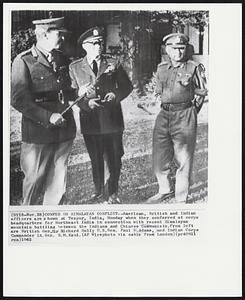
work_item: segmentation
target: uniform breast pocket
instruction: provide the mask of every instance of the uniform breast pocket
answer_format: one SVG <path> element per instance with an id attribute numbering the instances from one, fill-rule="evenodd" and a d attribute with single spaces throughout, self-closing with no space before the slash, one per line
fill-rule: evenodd
<path id="1" fill-rule="evenodd" d="M 63 84 L 70 84 L 70 78 L 67 67 L 65 66 L 61 66 L 63 67 L 60 67 L 58 74 L 58 76 L 60 80 L 60 82 L 61 80 Z"/>
<path id="2" fill-rule="evenodd" d="M 34 74 L 30 77 L 32 77 L 32 84 L 33 90 L 37 92 L 40 91 L 48 91 L 54 89 L 56 82 L 54 78 L 53 74 Z"/>
<path id="3" fill-rule="evenodd" d="M 177 81 L 180 85 L 184 87 L 188 87 L 189 86 L 191 82 L 192 74 L 187 73 L 181 74 L 183 73 L 179 73 L 177 74 L 178 78 Z"/>
<path id="4" fill-rule="evenodd" d="M 158 88 L 161 89 L 161 93 L 163 90 L 164 89 L 168 88 L 169 84 L 169 76 L 166 75 L 168 74 L 163 74 L 159 79 L 158 84 Z"/>

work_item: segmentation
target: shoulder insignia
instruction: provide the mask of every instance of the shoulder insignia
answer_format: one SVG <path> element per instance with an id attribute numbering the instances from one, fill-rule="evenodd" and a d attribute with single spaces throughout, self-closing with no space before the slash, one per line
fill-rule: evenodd
<path id="1" fill-rule="evenodd" d="M 204 65 L 201 63 L 200 64 L 199 63 L 197 67 L 201 77 L 206 80 L 205 69 Z"/>
<path id="2" fill-rule="evenodd" d="M 205 72 L 205 68 L 203 64 L 201 63 L 199 63 L 198 66 L 199 71 L 201 72 Z"/>

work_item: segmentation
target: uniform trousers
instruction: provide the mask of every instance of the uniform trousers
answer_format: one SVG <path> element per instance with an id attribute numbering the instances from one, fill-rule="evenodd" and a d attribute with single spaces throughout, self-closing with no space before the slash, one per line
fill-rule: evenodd
<path id="1" fill-rule="evenodd" d="M 66 189 L 67 174 L 68 158 L 72 148 L 73 140 L 59 143 L 44 144 L 22 143 L 21 150 L 21 158 L 20 160 L 21 168 L 25 176 L 23 182 L 23 205 L 37 205 L 38 198 L 40 197 L 41 193 L 44 193 L 43 200 L 43 205 L 58 205 Z"/>
<path id="2" fill-rule="evenodd" d="M 188 195 L 189 185 L 196 139 L 197 121 L 197 113 L 195 107 L 191 105 L 191 107 L 183 110 L 175 111 L 167 111 L 163 109 L 160 112 L 157 117 L 153 133 L 153 169 L 159 184 L 159 193 L 165 194 L 170 192 L 170 188 L 169 175 L 171 162 L 174 160 L 177 166 L 175 189 L 175 198 L 176 202 L 185 202 Z"/>
<path id="3" fill-rule="evenodd" d="M 121 167 L 121 158 L 124 153 L 122 141 L 122 132 L 118 133 L 91 135 L 83 135 L 86 146 L 91 160 L 93 179 L 96 194 L 104 194 L 105 196 L 109 196 L 113 194 L 117 194 L 118 190 L 118 183 L 120 175 Z M 108 171 L 108 178 L 106 178 L 106 171 Z"/>

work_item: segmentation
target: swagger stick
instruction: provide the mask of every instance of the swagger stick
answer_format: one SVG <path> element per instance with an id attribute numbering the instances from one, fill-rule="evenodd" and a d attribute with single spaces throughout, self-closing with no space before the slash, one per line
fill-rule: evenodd
<path id="1" fill-rule="evenodd" d="M 69 110 L 77 103 L 85 97 L 85 95 L 78 97 L 75 101 L 66 108 L 61 114 L 62 116 Z"/>
<path id="2" fill-rule="evenodd" d="M 86 95 L 87 94 L 84 95 L 79 97 L 71 104 L 61 113 L 62 116 L 69 110 L 77 103 L 83 99 Z M 98 98 L 93 98 L 93 100 L 96 100 L 94 101 L 99 100 L 100 100 L 99 96 Z"/>
<path id="3" fill-rule="evenodd" d="M 138 103 L 137 106 L 140 110 L 141 109 L 150 115 L 154 115 L 154 113 L 153 113 L 143 106 L 142 104 Z"/>
<path id="4" fill-rule="evenodd" d="M 62 116 L 68 111 L 77 103 L 83 99 L 86 95 L 86 92 L 85 95 L 79 97 L 70 105 L 61 113 Z M 107 73 L 107 68 L 104 73 L 100 74 L 100 75 L 96 80 L 95 84 L 93 85 L 96 85 L 103 74 Z M 99 97 L 95 98 L 92 98 L 96 101 L 101 100 L 101 98 Z M 90 83 L 85 84 L 88 86 Z"/>

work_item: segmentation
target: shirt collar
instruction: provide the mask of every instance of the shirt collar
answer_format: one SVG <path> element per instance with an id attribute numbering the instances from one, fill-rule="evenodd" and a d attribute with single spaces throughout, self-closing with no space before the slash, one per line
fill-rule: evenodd
<path id="1" fill-rule="evenodd" d="M 168 69 L 173 68 L 184 68 L 184 67 L 186 63 L 187 62 L 181 62 L 174 67 L 171 62 L 172 61 L 169 61 L 167 67 Z"/>
<path id="2" fill-rule="evenodd" d="M 94 59 L 90 59 L 87 55 L 87 60 L 89 65 L 93 65 L 92 64 L 94 60 L 98 63 L 99 63 L 101 59 L 102 58 L 98 57 Z"/>

